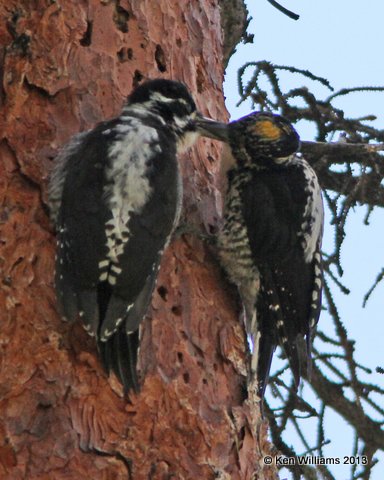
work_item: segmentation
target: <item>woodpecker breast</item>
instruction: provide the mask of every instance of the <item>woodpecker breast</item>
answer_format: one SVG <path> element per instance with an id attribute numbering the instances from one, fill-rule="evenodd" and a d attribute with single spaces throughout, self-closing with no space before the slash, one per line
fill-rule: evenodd
<path id="1" fill-rule="evenodd" d="M 156 193 L 151 182 L 150 169 L 155 170 L 156 166 L 152 164 L 154 158 L 158 155 L 167 155 L 161 148 L 158 131 L 154 128 L 143 124 L 141 120 L 128 116 L 126 111 L 123 122 L 114 127 L 115 138 L 108 150 L 109 162 L 105 170 L 105 185 L 103 189 L 103 196 L 111 217 L 105 222 L 105 228 L 107 239 L 106 247 L 107 249 L 106 258 L 100 262 L 100 281 L 108 280 L 113 286 L 116 282 L 116 277 L 121 271 L 117 261 L 124 251 L 124 247 L 132 234 L 129 225 L 131 215 L 140 215 L 149 198 Z M 180 191 L 176 191 L 176 195 L 173 201 L 176 206 L 176 210 L 180 209 L 182 196 Z M 175 169 L 176 185 L 180 185 L 177 179 L 180 175 L 178 165 L 175 161 Z M 111 132 L 108 129 L 102 133 L 108 136 Z"/>
<path id="2" fill-rule="evenodd" d="M 251 170 L 245 169 L 240 170 L 239 169 L 230 170 L 227 181 L 228 182 L 224 208 L 223 222 L 222 227 L 217 235 L 217 245 L 220 262 L 227 273 L 230 280 L 233 284 L 237 285 L 245 308 L 246 316 L 246 325 L 248 334 L 252 334 L 251 321 L 253 315 L 255 303 L 260 287 L 260 281 L 258 268 L 253 259 L 249 241 L 247 226 L 245 223 L 243 213 L 243 204 L 241 196 L 242 187 L 249 182 L 252 176 Z"/>

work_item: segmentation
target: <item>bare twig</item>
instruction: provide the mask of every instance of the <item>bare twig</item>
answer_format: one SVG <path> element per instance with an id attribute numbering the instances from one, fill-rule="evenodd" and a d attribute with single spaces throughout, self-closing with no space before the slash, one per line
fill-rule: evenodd
<path id="1" fill-rule="evenodd" d="M 286 15 L 290 18 L 294 20 L 298 20 L 300 17 L 299 15 L 287 9 L 274 0 L 266 0 L 277 9 Z"/>

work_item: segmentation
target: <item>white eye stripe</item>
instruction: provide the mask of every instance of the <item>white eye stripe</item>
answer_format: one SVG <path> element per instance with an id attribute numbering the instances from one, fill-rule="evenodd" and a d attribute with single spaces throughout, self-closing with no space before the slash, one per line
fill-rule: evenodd
<path id="1" fill-rule="evenodd" d="M 153 100 L 163 103 L 172 103 L 176 102 L 181 103 L 185 105 L 189 105 L 189 102 L 182 98 L 175 98 L 167 97 L 163 95 L 159 92 L 154 92 L 150 94 L 150 99 Z"/>

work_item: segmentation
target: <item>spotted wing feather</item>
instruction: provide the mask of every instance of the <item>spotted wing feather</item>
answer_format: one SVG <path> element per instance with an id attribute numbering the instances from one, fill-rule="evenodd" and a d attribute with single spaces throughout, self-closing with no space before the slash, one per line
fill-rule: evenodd
<path id="1" fill-rule="evenodd" d="M 96 287 L 99 275 L 98 266 L 98 261 L 105 253 L 105 242 L 104 223 L 108 212 L 100 197 L 103 186 L 103 164 L 106 151 L 106 146 L 102 144 L 89 132 L 79 136 L 70 146 L 66 147 L 53 173 L 51 183 L 51 192 L 61 192 L 60 208 L 56 210 L 51 208 L 53 218 L 56 219 L 58 248 L 56 267 L 56 288 L 58 292 L 58 300 L 65 315 L 70 320 L 75 320 L 78 314 L 82 314 L 82 318 L 88 330 L 96 336 L 99 322 L 99 317 L 96 293 Z"/>
<path id="2" fill-rule="evenodd" d="M 256 173 L 244 189 L 242 195 L 243 213 L 249 237 L 250 246 L 254 260 L 260 272 L 261 287 L 256 303 L 257 316 L 261 335 L 259 349 L 258 376 L 261 396 L 267 384 L 272 355 L 277 344 L 281 344 L 285 351 L 297 384 L 300 377 L 300 363 L 296 344 L 298 336 L 307 336 L 314 317 L 318 318 L 320 297 L 314 302 L 313 292 L 317 285 L 316 265 L 322 261 L 317 262 L 315 252 L 306 255 L 303 248 L 304 242 L 301 235 L 303 221 L 306 217 L 306 210 L 311 211 L 308 205 L 307 181 L 301 166 L 293 165 L 280 170 Z M 314 244 L 319 246 L 319 234 L 320 230 L 317 225 L 313 229 L 317 237 Z M 307 247 L 312 239 L 307 236 L 306 241 Z"/>

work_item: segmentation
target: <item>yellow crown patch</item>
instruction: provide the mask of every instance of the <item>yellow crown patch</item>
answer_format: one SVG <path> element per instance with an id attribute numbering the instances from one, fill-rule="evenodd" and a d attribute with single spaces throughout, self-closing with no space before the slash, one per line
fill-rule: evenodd
<path id="1" fill-rule="evenodd" d="M 260 137 L 266 140 L 270 140 L 272 141 L 280 139 L 282 134 L 282 130 L 276 124 L 270 120 L 263 120 L 255 123 L 250 129 L 254 133 Z"/>

